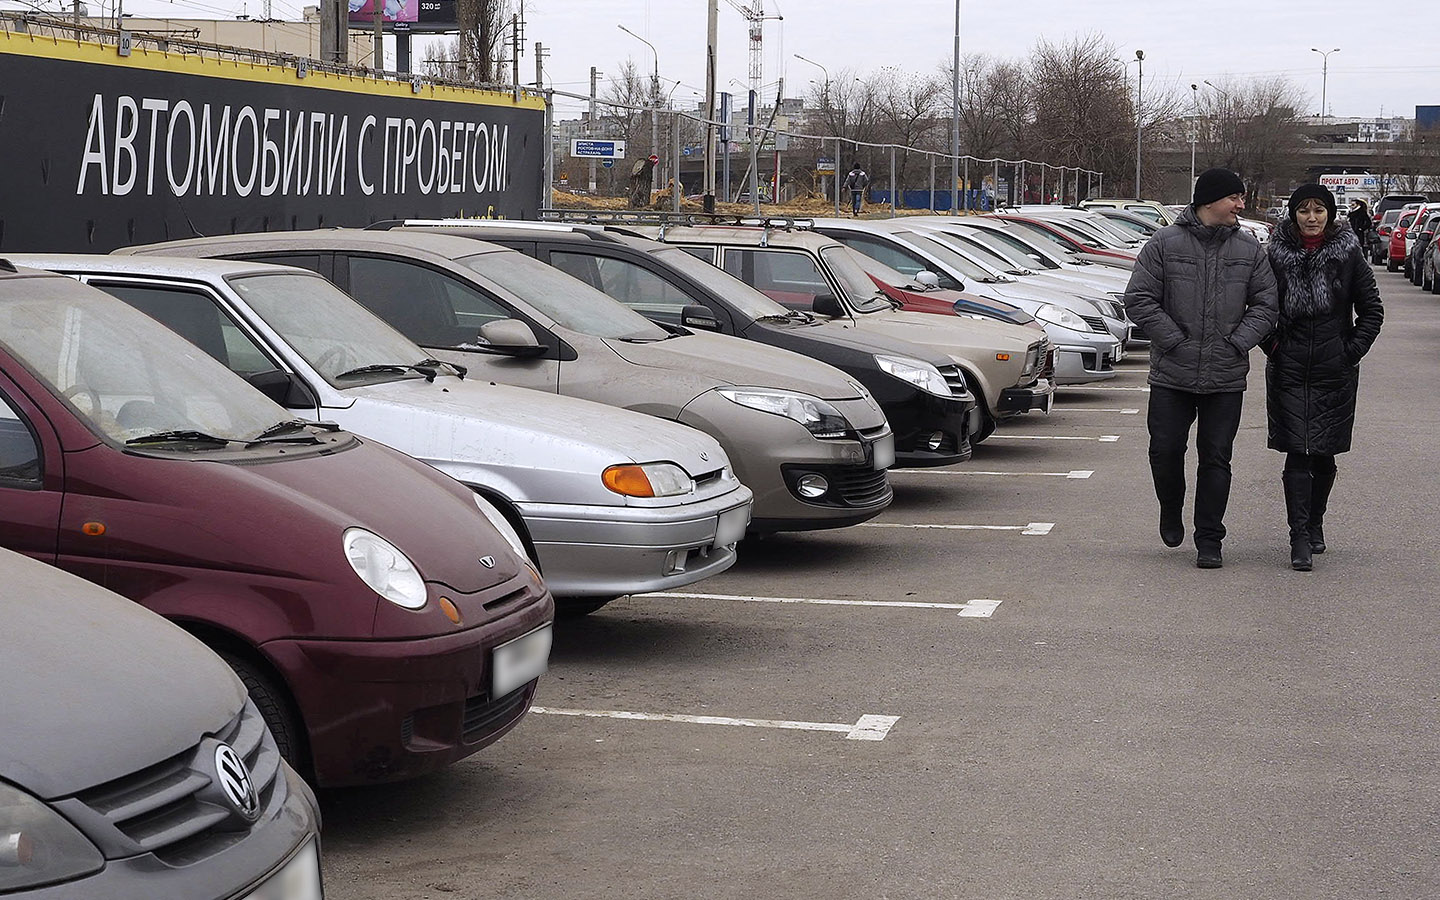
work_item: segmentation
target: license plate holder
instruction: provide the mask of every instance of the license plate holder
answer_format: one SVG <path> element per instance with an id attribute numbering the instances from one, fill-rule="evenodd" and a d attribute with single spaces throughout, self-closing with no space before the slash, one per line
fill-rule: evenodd
<path id="1" fill-rule="evenodd" d="M 872 460 L 874 469 L 879 470 L 887 469 L 893 466 L 896 460 L 893 433 L 883 435 L 872 444 Z"/>
<path id="2" fill-rule="evenodd" d="M 494 648 L 491 657 L 491 699 L 498 699 L 511 693 L 548 670 L 548 659 L 553 641 L 553 627 L 548 623 L 521 636 Z"/>
<path id="3" fill-rule="evenodd" d="M 318 853 L 315 842 L 312 838 L 279 870 L 272 875 L 254 890 L 244 896 L 241 900 L 324 900 Z"/>
<path id="4" fill-rule="evenodd" d="M 718 517 L 715 541 L 716 546 L 730 546 L 742 539 L 749 522 L 750 514 L 748 506 L 741 506 L 722 512 Z"/>

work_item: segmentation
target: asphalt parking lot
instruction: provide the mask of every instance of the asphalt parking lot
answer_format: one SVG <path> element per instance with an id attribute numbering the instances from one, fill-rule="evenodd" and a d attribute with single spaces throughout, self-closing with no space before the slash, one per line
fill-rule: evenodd
<path id="1" fill-rule="evenodd" d="M 1063 388 L 1053 414 L 1009 423 L 960 467 L 895 473 L 895 505 L 868 527 L 784 536 L 744 547 L 737 567 L 675 596 L 623 598 L 584 620 L 562 623 L 534 713 L 502 741 L 442 773 L 416 782 L 323 795 L 326 893 L 345 898 L 1079 898 L 1416 898 L 1440 896 L 1440 727 L 1438 478 L 1440 419 L 1431 396 L 1440 371 L 1440 302 L 1380 269 L 1386 327 L 1363 367 L 1355 452 L 1344 455 L 1325 531 L 1330 548 L 1310 574 L 1289 571 L 1278 453 L 1265 449 L 1262 357 L 1256 352 L 1236 456 L 1223 570 L 1196 570 L 1193 545 L 1171 550 L 1160 544 L 1146 460 L 1146 356 L 1131 356 L 1119 377 L 1097 388 Z"/>

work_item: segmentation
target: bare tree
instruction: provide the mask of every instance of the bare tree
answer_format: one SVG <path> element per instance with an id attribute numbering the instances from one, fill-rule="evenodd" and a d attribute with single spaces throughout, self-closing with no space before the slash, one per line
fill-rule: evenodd
<path id="1" fill-rule="evenodd" d="M 867 84 L 874 99 L 877 125 L 882 129 L 883 143 L 899 144 L 906 148 L 934 146 L 938 120 L 941 110 L 942 86 L 938 78 L 902 74 L 896 68 L 884 69 Z M 906 185 L 919 183 L 918 171 L 923 167 L 928 173 L 928 158 L 920 157 L 905 148 L 896 155 L 896 174 L 897 190 L 902 190 Z M 888 163 L 889 151 L 882 151 Z"/>
<path id="2" fill-rule="evenodd" d="M 1135 103 L 1125 79 L 1125 69 L 1115 62 L 1116 47 L 1097 33 L 1088 33 L 1055 45 L 1042 39 L 1033 50 L 1028 64 L 1035 152 L 1054 163 L 1098 170 L 1113 176 L 1134 168 Z"/>
<path id="3" fill-rule="evenodd" d="M 455 47 L 450 51 L 448 61 L 452 66 L 453 80 L 479 84 L 501 83 L 507 79 L 500 66 L 501 58 L 508 58 L 508 54 L 502 51 L 513 12 L 511 0 L 456 0 L 456 14 L 459 37 Z"/>
<path id="4" fill-rule="evenodd" d="M 1202 95 L 1200 105 L 1201 127 L 1198 145 L 1204 158 L 1204 167 L 1222 166 L 1239 173 L 1247 185 L 1247 198 L 1258 200 L 1270 196 L 1272 182 L 1294 180 L 1304 172 L 1299 153 L 1302 143 L 1294 110 L 1305 106 L 1305 94 L 1284 76 L 1244 82 L 1228 79 L 1215 84 L 1216 91 Z"/>

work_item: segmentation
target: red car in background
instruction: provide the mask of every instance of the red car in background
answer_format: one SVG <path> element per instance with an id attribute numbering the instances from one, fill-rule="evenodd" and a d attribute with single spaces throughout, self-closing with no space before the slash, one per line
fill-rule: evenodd
<path id="1" fill-rule="evenodd" d="M 1388 250 L 1386 264 L 1387 271 L 1392 272 L 1398 271 L 1404 264 L 1407 253 L 1407 246 L 1406 237 L 1408 229 L 1416 220 L 1421 205 L 1415 204 L 1413 209 L 1408 208 L 1403 211 L 1391 231 L 1388 240 Z"/>
<path id="2" fill-rule="evenodd" d="M 901 308 L 907 311 L 966 316 L 1036 327 L 1043 331 L 1043 327 L 1026 311 L 1013 305 L 966 292 L 941 288 L 936 284 L 923 283 L 873 258 L 858 252 L 851 254 L 886 296 L 899 303 Z"/>

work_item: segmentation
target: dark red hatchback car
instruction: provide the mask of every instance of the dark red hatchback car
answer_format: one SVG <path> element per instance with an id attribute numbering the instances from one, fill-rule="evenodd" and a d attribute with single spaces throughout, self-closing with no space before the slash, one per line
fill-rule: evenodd
<path id="1" fill-rule="evenodd" d="M 214 649 L 240 674 L 286 757 L 321 785 L 355 784 L 415 777 L 472 753 L 509 731 L 529 709 L 537 677 L 547 666 L 554 606 L 543 582 L 460 483 L 392 449 L 327 426 L 300 422 L 189 342 L 114 298 L 63 276 L 16 268 L 0 259 L 0 543 L 100 584 L 170 618 Z"/>

